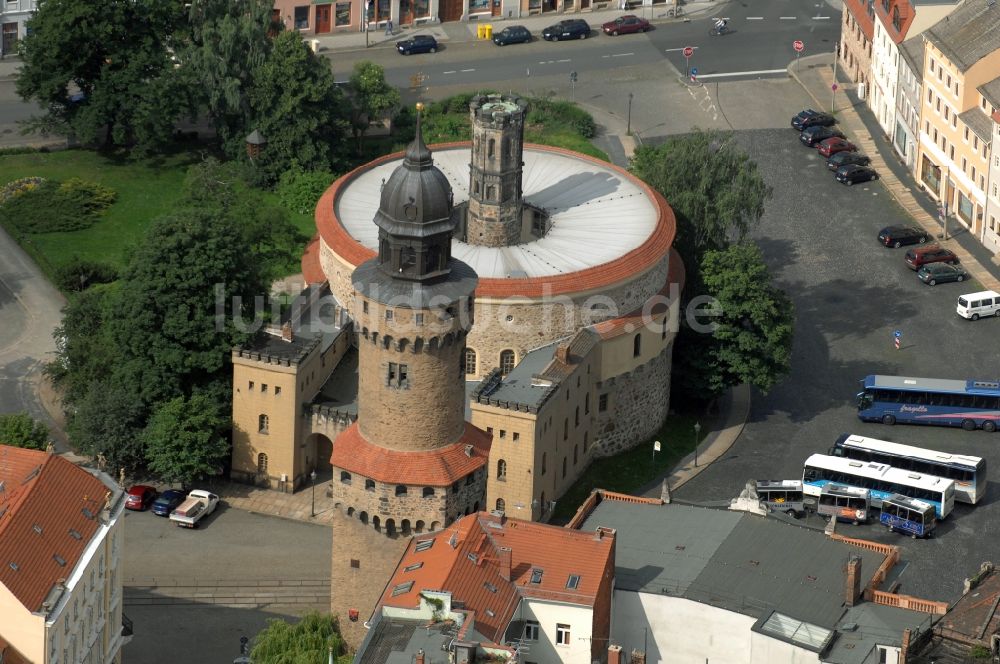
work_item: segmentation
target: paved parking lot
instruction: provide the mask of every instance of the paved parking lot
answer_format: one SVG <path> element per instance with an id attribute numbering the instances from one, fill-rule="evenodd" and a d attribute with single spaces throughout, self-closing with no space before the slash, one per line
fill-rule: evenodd
<path id="1" fill-rule="evenodd" d="M 124 554 L 125 613 L 134 623 L 135 638 L 124 649 L 124 658 L 132 664 L 157 664 L 168 660 L 180 662 L 227 662 L 239 654 L 239 636 L 253 637 L 272 618 L 292 618 L 312 609 L 328 611 L 331 535 L 327 527 L 243 512 L 222 506 L 196 530 L 183 529 L 149 512 L 126 512 L 126 538 Z"/>
<path id="2" fill-rule="evenodd" d="M 826 451 L 842 431 L 986 458 L 991 469 L 1000 469 L 1000 435 L 943 428 L 866 424 L 857 420 L 854 399 L 859 380 L 871 373 L 950 378 L 997 378 L 995 341 L 1000 329 L 999 320 L 966 321 L 954 314 L 956 296 L 979 289 L 976 282 L 925 287 L 903 263 L 903 250 L 884 249 L 875 239 L 880 227 L 907 220 L 878 182 L 848 188 L 836 182 L 821 157 L 798 143 L 796 132 L 790 129 L 740 132 L 738 136 L 776 192 L 756 237 L 779 284 L 796 305 L 796 326 L 791 376 L 768 395 L 754 394 L 750 418 L 741 438 L 725 457 L 676 492 L 681 500 L 714 501 L 735 497 L 748 479 L 801 478 L 802 463 L 809 454 Z M 975 573 L 983 560 L 999 558 L 1000 494 L 995 480 L 977 507 L 960 504 L 938 529 L 938 538 L 921 542 L 887 533 L 878 526 L 841 526 L 839 531 L 902 546 L 903 557 L 900 592 L 940 600 L 953 600 L 962 592 L 962 579 Z M 891 341 L 894 328 L 903 331 L 902 349 L 896 352 Z"/>

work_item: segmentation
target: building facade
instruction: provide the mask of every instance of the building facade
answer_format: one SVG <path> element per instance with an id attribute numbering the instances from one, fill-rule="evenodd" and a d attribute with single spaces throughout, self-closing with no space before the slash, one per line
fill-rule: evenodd
<path id="1" fill-rule="evenodd" d="M 839 63 L 852 81 L 857 83 L 858 94 L 861 99 L 867 98 L 872 54 L 872 41 L 874 37 L 874 24 L 875 0 L 844 0 L 842 12 L 842 30 L 838 50 Z"/>
<path id="2" fill-rule="evenodd" d="M 26 24 L 37 8 L 37 0 L 5 0 L 0 5 L 0 56 L 13 55 L 18 52 L 18 43 L 27 33 Z"/>
<path id="3" fill-rule="evenodd" d="M 996 79 L 1000 73 L 1000 43 L 994 38 L 1000 29 L 1000 7 L 986 3 L 965 2 L 925 32 L 923 84 L 919 154 L 919 179 L 925 189 L 942 207 L 950 222 L 966 228 L 977 237 L 983 237 L 987 184 L 990 168 L 993 122 L 991 118 L 994 108 L 977 88 Z"/>
<path id="4" fill-rule="evenodd" d="M 981 86 L 977 89 L 992 111 L 990 115 L 992 126 L 992 139 L 990 143 L 989 172 L 987 179 L 987 186 L 985 222 L 982 229 L 981 242 L 991 251 L 995 253 L 1000 252 L 1000 112 L 996 109 L 1000 109 L 1000 77 Z"/>
<path id="5" fill-rule="evenodd" d="M 895 122 L 892 143 L 895 150 L 915 178 L 917 171 L 917 148 L 920 132 L 920 116 L 922 89 L 923 59 L 923 36 L 914 36 L 898 45 L 899 60 L 896 99 Z"/>
<path id="6" fill-rule="evenodd" d="M 102 472 L 92 473 L 50 453 L 0 445 L 0 617 L 0 638 L 30 662 L 49 664 L 109 664 L 121 662 L 121 647 L 131 639 L 131 625 L 123 613 L 121 565 L 124 530 L 124 491 Z"/>

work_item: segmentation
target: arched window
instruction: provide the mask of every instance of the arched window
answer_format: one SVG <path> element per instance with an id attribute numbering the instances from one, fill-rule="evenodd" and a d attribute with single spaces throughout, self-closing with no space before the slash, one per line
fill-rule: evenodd
<path id="1" fill-rule="evenodd" d="M 585 394 L 585 399 L 584 410 L 585 414 L 589 414 L 590 410 L 590 403 L 589 392 Z"/>
<path id="2" fill-rule="evenodd" d="M 264 453 L 259 453 L 257 460 L 257 473 L 260 475 L 266 475 L 268 468 L 268 456 Z"/>
<path id="3" fill-rule="evenodd" d="M 578 405 L 575 410 L 575 426 L 578 427 L 580 423 L 580 410 Z"/>
<path id="4" fill-rule="evenodd" d="M 495 143 L 496 143 L 495 139 L 491 138 L 488 142 L 488 158 L 492 159 L 495 154 Z"/>
<path id="5" fill-rule="evenodd" d="M 258 420 L 259 428 L 259 432 L 264 433 L 268 433 L 269 421 L 269 417 L 265 414 L 260 414 Z"/>
<path id="6" fill-rule="evenodd" d="M 365 489 L 368 491 L 375 491 L 376 485 L 375 486 L 375 481 L 372 479 L 366 479 L 365 482 Z"/>
<path id="7" fill-rule="evenodd" d="M 507 465 L 505 459 L 500 459 L 497 463 L 497 479 L 500 481 L 505 481 L 506 479 Z"/>
<path id="8" fill-rule="evenodd" d="M 424 521 L 420 520 L 418 520 L 415 524 L 415 532 L 418 533 L 422 533 L 424 529 L 425 525 Z"/>
<path id="9" fill-rule="evenodd" d="M 436 494 L 434 488 L 430 487 L 424 487 L 422 491 L 422 497 L 426 498 L 428 497 L 432 497 Z"/>
<path id="10" fill-rule="evenodd" d="M 359 519 L 363 524 L 367 525 L 369 520 L 369 516 L 367 512 L 366 511 L 362 511 L 359 515 Z"/>
<path id="11" fill-rule="evenodd" d="M 405 496 L 407 493 L 407 487 L 404 485 L 396 485 L 395 490 L 395 496 Z"/>
<path id="12" fill-rule="evenodd" d="M 409 519 L 403 519 L 401 522 L 401 531 L 404 536 L 409 536 L 411 533 L 411 525 Z"/>
<path id="13" fill-rule="evenodd" d="M 568 440 L 568 418 L 564 418 L 564 440 Z"/>
<path id="14" fill-rule="evenodd" d="M 495 510 L 500 513 L 505 513 L 505 500 L 499 497 L 496 501 L 496 505 Z"/>
<path id="15" fill-rule="evenodd" d="M 487 200 L 492 201 L 496 199 L 496 187 L 493 185 L 488 185 L 486 189 L 486 196 Z"/>
<path id="16" fill-rule="evenodd" d="M 511 372 L 515 365 L 514 361 L 515 359 L 515 355 L 513 350 L 507 349 L 500 352 L 500 358 L 499 367 L 502 375 L 506 375 Z"/>
<path id="17" fill-rule="evenodd" d="M 377 531 L 381 531 L 381 521 L 380 517 L 376 515 L 372 517 L 372 524 L 375 530 Z"/>
<path id="18" fill-rule="evenodd" d="M 641 353 L 641 335 L 637 333 L 633 340 L 633 357 L 639 357 Z"/>
<path id="19" fill-rule="evenodd" d="M 562 478 L 566 478 L 567 472 L 568 462 L 567 457 L 564 457 L 562 464 Z"/>
<path id="20" fill-rule="evenodd" d="M 393 537 L 396 535 L 396 531 L 395 524 L 394 520 L 390 518 L 386 520 L 385 524 L 386 534 L 391 537 Z"/>
<path id="21" fill-rule="evenodd" d="M 352 477 L 350 473 L 346 471 L 342 471 L 340 477 L 341 482 L 346 484 L 350 484 L 352 480 Z"/>
<path id="22" fill-rule="evenodd" d="M 541 469 L 541 473 L 543 476 L 546 472 L 546 466 L 547 456 L 545 452 L 543 452 L 542 459 Z"/>
<path id="23" fill-rule="evenodd" d="M 475 375 L 477 368 L 477 358 L 476 351 L 466 347 L 465 354 L 465 374 L 470 375 Z"/>

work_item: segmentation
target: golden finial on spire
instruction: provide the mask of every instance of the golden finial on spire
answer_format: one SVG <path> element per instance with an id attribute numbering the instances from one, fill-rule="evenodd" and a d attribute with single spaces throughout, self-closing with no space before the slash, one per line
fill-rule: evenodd
<path id="1" fill-rule="evenodd" d="M 425 107 L 423 103 L 424 102 L 417 102 L 415 106 L 415 107 L 418 113 L 423 111 Z"/>

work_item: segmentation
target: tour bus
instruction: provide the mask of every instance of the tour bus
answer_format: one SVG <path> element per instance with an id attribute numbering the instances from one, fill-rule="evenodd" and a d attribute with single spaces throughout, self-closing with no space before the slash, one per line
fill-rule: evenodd
<path id="1" fill-rule="evenodd" d="M 756 487 L 758 498 L 772 510 L 786 513 L 797 517 L 804 513 L 803 490 L 802 482 L 798 480 L 757 480 Z"/>
<path id="2" fill-rule="evenodd" d="M 957 501 L 975 504 L 984 495 L 987 486 L 986 461 L 979 457 L 944 453 L 912 446 L 849 434 L 842 434 L 829 451 L 829 455 L 887 464 L 896 468 L 947 478 L 955 481 L 955 497 Z"/>
<path id="3" fill-rule="evenodd" d="M 931 536 L 936 526 L 935 507 L 929 503 L 895 494 L 882 500 L 880 523 L 886 526 L 891 531 L 901 532 L 914 538 Z"/>
<path id="4" fill-rule="evenodd" d="M 863 421 L 878 422 L 889 425 L 897 423 L 959 426 L 970 431 L 980 428 L 989 432 L 996 431 L 1000 417 L 1000 380 L 959 380 L 870 375 L 862 381 L 863 391 L 857 394 L 858 417 Z"/>
<path id="5" fill-rule="evenodd" d="M 930 475 L 925 475 L 891 467 L 886 464 L 867 462 L 813 453 L 805 462 L 803 472 L 803 489 L 805 496 L 819 497 L 823 487 L 831 482 L 870 490 L 870 507 L 880 508 L 882 500 L 895 493 L 924 501 L 934 505 L 937 517 L 941 520 L 953 511 L 955 496 L 955 484 L 953 480 Z"/>
<path id="6" fill-rule="evenodd" d="M 870 510 L 870 493 L 868 489 L 834 483 L 829 483 L 821 488 L 817 506 L 817 513 L 824 516 L 833 516 L 839 521 L 851 522 L 855 525 L 868 522 Z"/>

